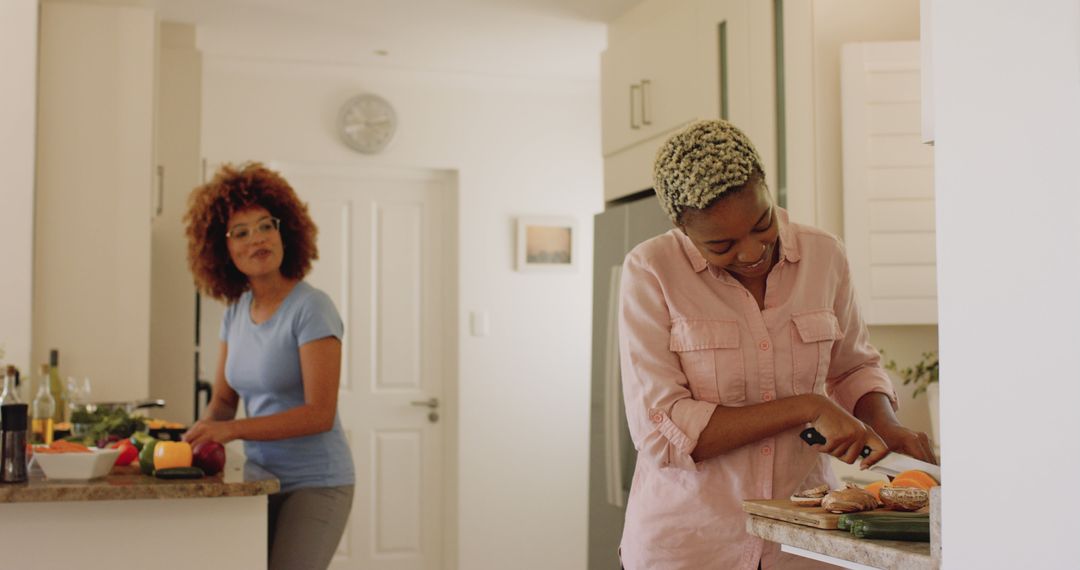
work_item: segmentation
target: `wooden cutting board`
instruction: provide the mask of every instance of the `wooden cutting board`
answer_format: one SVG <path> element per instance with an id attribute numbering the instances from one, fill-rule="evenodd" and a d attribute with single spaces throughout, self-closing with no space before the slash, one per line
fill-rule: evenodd
<path id="1" fill-rule="evenodd" d="M 808 507 L 796 506 L 786 499 L 773 499 L 769 500 L 743 500 L 743 510 L 750 514 L 822 529 L 837 529 L 840 515 L 827 512 L 820 507 Z"/>
<path id="2" fill-rule="evenodd" d="M 743 500 L 743 510 L 750 514 L 822 529 L 837 529 L 840 514 L 829 513 L 820 507 L 806 507 L 796 506 L 786 499 L 774 499 L 770 500 Z M 928 512 L 928 507 L 912 513 L 904 513 L 882 508 L 871 511 L 863 512 L 869 514 L 896 515 L 915 515 Z"/>

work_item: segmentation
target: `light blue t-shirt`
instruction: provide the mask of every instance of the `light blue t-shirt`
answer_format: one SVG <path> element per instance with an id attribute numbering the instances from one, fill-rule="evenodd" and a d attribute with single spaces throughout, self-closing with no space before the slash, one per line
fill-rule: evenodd
<path id="1" fill-rule="evenodd" d="M 301 405 L 305 403 L 299 353 L 299 347 L 309 342 L 331 336 L 342 339 L 343 324 L 330 298 L 323 292 L 301 281 L 297 283 L 269 320 L 259 324 L 253 323 L 250 311 L 252 296 L 250 291 L 243 293 L 240 299 L 227 308 L 222 323 L 220 338 L 228 344 L 225 372 L 227 383 L 242 397 L 247 417 L 269 416 Z M 306 487 L 326 487 L 355 484 L 352 457 L 337 414 L 332 428 L 324 433 L 273 441 L 243 441 L 246 456 L 278 477 L 284 492 Z"/>

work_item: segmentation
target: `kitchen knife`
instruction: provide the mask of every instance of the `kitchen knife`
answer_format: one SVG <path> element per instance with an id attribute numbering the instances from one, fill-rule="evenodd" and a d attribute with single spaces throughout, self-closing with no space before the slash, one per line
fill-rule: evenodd
<path id="1" fill-rule="evenodd" d="M 904 471 L 911 470 L 917 470 L 924 471 L 940 483 L 941 479 L 940 467 L 896 452 L 890 452 L 883 458 L 867 469 L 893 477 Z M 823 444 L 827 442 L 826 438 L 818 432 L 814 427 L 803 430 L 800 434 L 800 438 L 809 445 Z M 871 447 L 865 446 L 859 456 L 865 458 L 871 453 Z"/>

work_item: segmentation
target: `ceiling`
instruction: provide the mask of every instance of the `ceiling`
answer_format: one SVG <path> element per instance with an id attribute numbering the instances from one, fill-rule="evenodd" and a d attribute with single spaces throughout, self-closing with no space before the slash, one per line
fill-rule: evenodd
<path id="1" fill-rule="evenodd" d="M 599 55 L 606 45 L 606 24 L 641 0 L 168 0 L 158 1 L 157 10 L 163 20 L 198 24 L 199 46 L 205 54 L 246 58 L 345 63 L 460 72 L 597 79 L 599 74 Z"/>

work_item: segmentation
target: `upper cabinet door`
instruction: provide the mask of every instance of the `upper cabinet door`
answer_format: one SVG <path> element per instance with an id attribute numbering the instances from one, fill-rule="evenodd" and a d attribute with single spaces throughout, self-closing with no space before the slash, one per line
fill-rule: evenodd
<path id="1" fill-rule="evenodd" d="M 639 58 L 636 49 L 639 45 L 636 38 L 625 38 L 625 45 L 617 49 L 611 47 L 601 55 L 601 98 L 602 148 L 605 156 L 631 143 L 640 133 L 642 126 L 641 121 L 639 73 L 636 64 Z"/>
<path id="2" fill-rule="evenodd" d="M 658 146 L 674 131 L 695 120 L 727 117 L 751 136 L 766 163 L 766 178 L 772 180 L 775 161 L 775 78 L 772 3 L 743 0 L 646 0 L 609 25 L 608 48 L 602 58 L 602 147 L 605 160 L 605 200 L 611 200 L 651 187 L 651 164 Z"/>
<path id="3" fill-rule="evenodd" d="M 44 362 L 50 348 L 60 349 L 62 374 L 92 378 L 95 400 L 131 400 L 148 396 L 150 297 L 151 222 L 153 196 L 155 65 L 157 20 L 153 11 L 141 7 L 67 2 L 42 2 L 40 19 L 37 144 L 34 240 L 33 359 Z"/>
<path id="4" fill-rule="evenodd" d="M 695 26 L 696 4 L 687 0 L 663 2 L 645 2 L 609 26 L 609 45 L 602 59 L 603 151 L 606 156 L 668 131 L 708 112 L 701 107 L 700 78 L 704 56 L 695 47 Z"/>

